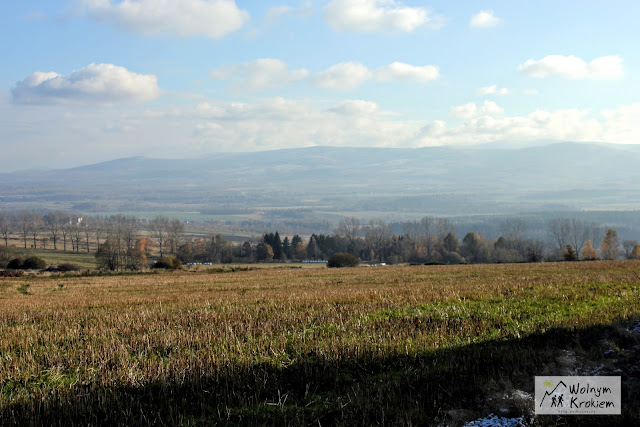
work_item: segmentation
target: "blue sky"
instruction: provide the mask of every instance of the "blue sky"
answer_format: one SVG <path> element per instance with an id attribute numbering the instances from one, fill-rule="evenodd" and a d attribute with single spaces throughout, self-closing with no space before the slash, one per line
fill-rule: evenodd
<path id="1" fill-rule="evenodd" d="M 0 6 L 0 147 L 5 171 L 36 167 L 68 167 L 128 156 L 191 157 L 219 151 L 251 151 L 319 145 L 406 147 L 477 144 L 498 141 L 516 145 L 541 140 L 557 140 L 640 143 L 640 61 L 638 52 L 640 1 L 509 1 L 297 0 L 276 2 L 231 0 L 130 0 L 0 1 Z"/>

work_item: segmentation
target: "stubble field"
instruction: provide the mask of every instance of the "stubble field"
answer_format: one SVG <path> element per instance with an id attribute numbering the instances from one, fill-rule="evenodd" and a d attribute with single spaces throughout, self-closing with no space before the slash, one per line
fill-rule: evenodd
<path id="1" fill-rule="evenodd" d="M 606 418 L 609 425 L 640 425 L 640 335 L 637 320 L 640 316 L 640 262 L 610 262 L 448 266 L 363 267 L 348 269 L 304 269 L 274 268 L 221 272 L 187 272 L 102 276 L 0 278 L 0 424 L 144 424 L 411 425 L 459 425 L 494 412 L 539 424 L 583 424 L 591 421 L 582 417 L 532 417 L 534 375 L 621 375 L 623 383 L 623 415 Z"/>

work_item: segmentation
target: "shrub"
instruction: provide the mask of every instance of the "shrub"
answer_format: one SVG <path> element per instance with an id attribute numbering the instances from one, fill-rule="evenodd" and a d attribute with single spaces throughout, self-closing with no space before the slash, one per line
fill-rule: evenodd
<path id="1" fill-rule="evenodd" d="M 23 261 L 21 258 L 14 258 L 9 261 L 7 265 L 7 269 L 14 269 L 12 270 L 22 269 Z"/>
<path id="2" fill-rule="evenodd" d="M 57 270 L 61 272 L 78 271 L 81 269 L 81 268 L 74 264 L 70 263 L 64 263 L 59 265 L 58 264 Z"/>
<path id="3" fill-rule="evenodd" d="M 152 268 L 160 269 L 158 268 L 174 270 L 182 268 L 182 264 L 180 259 L 172 257 L 162 257 L 157 261 L 153 264 Z"/>
<path id="4" fill-rule="evenodd" d="M 22 277 L 24 274 L 24 272 L 20 270 L 0 270 L 0 277 Z"/>
<path id="5" fill-rule="evenodd" d="M 38 257 L 34 256 L 33 256 L 26 259 L 25 260 L 22 264 L 21 269 L 42 269 L 46 268 L 46 262 L 42 259 Z"/>
<path id="6" fill-rule="evenodd" d="M 577 261 L 577 255 L 575 251 L 572 246 L 568 244 L 563 252 L 563 257 L 565 261 Z"/>
<path id="7" fill-rule="evenodd" d="M 447 252 L 443 257 L 444 263 L 453 265 L 456 264 L 461 264 L 465 262 L 464 258 L 459 254 L 456 252 Z"/>
<path id="8" fill-rule="evenodd" d="M 327 263 L 327 267 L 331 268 L 350 267 L 356 267 L 359 263 L 359 259 L 351 254 L 341 253 L 336 253 L 329 258 Z"/>

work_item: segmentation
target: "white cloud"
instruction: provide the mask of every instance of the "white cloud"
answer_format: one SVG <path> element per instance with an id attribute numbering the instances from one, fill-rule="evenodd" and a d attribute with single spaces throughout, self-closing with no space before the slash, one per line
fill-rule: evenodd
<path id="1" fill-rule="evenodd" d="M 468 119 L 476 117 L 482 115 L 491 115 L 500 114 L 504 113 L 504 110 L 494 102 L 492 101 L 485 100 L 482 106 L 478 107 L 475 103 L 471 102 L 463 105 L 453 107 L 452 112 L 453 116 L 459 119 Z"/>
<path id="2" fill-rule="evenodd" d="M 265 20 L 272 21 L 284 16 L 291 15 L 295 9 L 289 6 L 275 6 L 270 8 L 267 12 L 265 16 Z"/>
<path id="3" fill-rule="evenodd" d="M 324 8 L 324 15 L 326 20 L 332 28 L 341 31 L 374 32 L 392 32 L 397 31 L 410 32 L 421 26 L 434 21 L 427 9 L 422 7 L 409 7 L 393 0 L 331 0 Z"/>
<path id="4" fill-rule="evenodd" d="M 26 78 L 22 82 L 18 82 L 12 92 L 13 102 L 20 104 L 49 104 L 53 103 L 72 104 L 92 104 L 101 105 L 125 102 L 140 102 L 153 100 L 158 97 L 160 91 L 157 84 L 157 78 L 153 75 L 134 73 L 123 67 L 110 64 L 91 64 L 85 67 L 74 71 L 66 77 L 54 72 L 36 72 Z"/>
<path id="5" fill-rule="evenodd" d="M 269 89 L 281 87 L 289 83 L 305 79 L 309 74 L 306 69 L 288 70 L 286 63 L 280 60 L 272 58 L 262 58 L 254 61 L 242 64 L 220 68 L 212 71 L 209 75 L 215 79 L 222 80 L 233 79 L 237 88 L 247 87 L 255 89 Z"/>
<path id="6" fill-rule="evenodd" d="M 315 74 L 312 78 L 313 83 L 317 86 L 324 88 L 343 89 L 354 88 L 360 85 L 365 81 L 371 78 L 372 74 L 366 66 L 356 62 L 344 62 L 332 66 L 326 70 Z"/>
<path id="7" fill-rule="evenodd" d="M 396 80 L 407 81 L 427 82 L 436 80 L 440 77 L 439 68 L 433 65 L 417 66 L 399 62 L 393 62 L 392 64 L 379 68 L 376 72 L 376 78 L 380 81 L 392 81 Z"/>
<path id="8" fill-rule="evenodd" d="M 538 78 L 544 78 L 553 76 L 557 76 L 569 79 L 599 79 L 603 80 L 612 79 L 618 79 L 623 77 L 624 73 L 622 65 L 622 58 L 619 56 L 605 56 L 597 58 L 588 63 L 582 59 L 572 55 L 567 56 L 559 55 L 549 55 L 540 60 L 528 60 L 518 67 L 518 71 L 531 77 Z"/>
<path id="9" fill-rule="evenodd" d="M 497 85 L 491 85 L 491 86 L 479 88 L 476 93 L 481 96 L 488 96 L 493 95 L 502 96 L 509 95 L 510 91 L 506 88 L 498 88 Z"/>
<path id="10" fill-rule="evenodd" d="M 471 17 L 469 24 L 471 28 L 479 28 L 479 29 L 495 27 L 501 22 L 501 19 L 496 17 L 492 10 L 482 10 Z"/>
<path id="11" fill-rule="evenodd" d="M 242 104 L 213 102 L 200 104 L 195 115 L 199 121 L 194 127 L 200 142 L 221 150 L 249 150 L 283 148 L 318 145 L 353 146 L 392 146 L 401 145 L 412 138 L 420 127 L 418 123 L 389 119 L 390 112 L 383 111 L 376 103 L 362 100 L 348 100 L 327 109 L 312 102 L 277 98 L 255 104 Z"/>
<path id="12" fill-rule="evenodd" d="M 347 115 L 370 115 L 382 113 L 379 107 L 375 102 L 366 101 L 362 100 L 348 100 L 330 109 L 330 111 L 340 114 Z"/>
<path id="13" fill-rule="evenodd" d="M 396 113 L 385 111 L 381 105 L 365 100 L 348 100 L 331 105 L 321 102 L 280 98 L 263 99 L 258 102 L 228 102 L 210 99 L 197 105 L 160 105 L 148 110 L 135 106 L 100 110 L 88 108 L 70 110 L 54 106 L 11 105 L 9 97 L 0 94 L 0 141 L 4 142 L 3 161 L 8 168 L 21 168 L 55 163 L 59 167 L 74 166 L 111 158 L 153 154 L 159 157 L 190 157 L 218 151 L 249 151 L 318 145 L 351 146 L 406 147 L 471 144 L 495 141 L 561 140 L 624 143 L 636 143 L 640 138 L 640 103 L 600 112 L 576 109 L 550 111 L 538 110 L 522 115 L 508 115 L 496 103 L 466 104 L 464 117 L 444 121 L 440 119 L 409 120 Z M 47 81 L 46 77 L 37 75 L 33 81 Z M 180 141 L 180 149 L 176 152 L 176 141 Z M 91 149 L 87 150 L 87 141 L 91 141 Z"/>
<path id="14" fill-rule="evenodd" d="M 176 35 L 182 37 L 204 36 L 217 39 L 225 36 L 240 29 L 249 19 L 249 14 L 244 10 L 239 9 L 234 0 L 125 0 L 115 3 L 110 0 L 81 0 L 81 3 L 90 16 L 98 20 L 114 24 L 129 31 L 149 35 Z"/>

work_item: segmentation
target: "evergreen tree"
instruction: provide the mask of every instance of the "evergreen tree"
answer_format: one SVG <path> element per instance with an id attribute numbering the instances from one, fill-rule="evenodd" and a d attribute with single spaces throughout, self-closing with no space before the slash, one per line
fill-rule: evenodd
<path id="1" fill-rule="evenodd" d="M 287 259 L 291 259 L 292 257 L 292 246 L 287 236 L 286 235 L 282 243 L 282 249 L 284 254 Z"/>
<path id="2" fill-rule="evenodd" d="M 279 233 L 276 231 L 271 244 L 273 251 L 273 259 L 276 260 L 281 260 L 284 258 L 283 255 L 283 246 Z"/>

